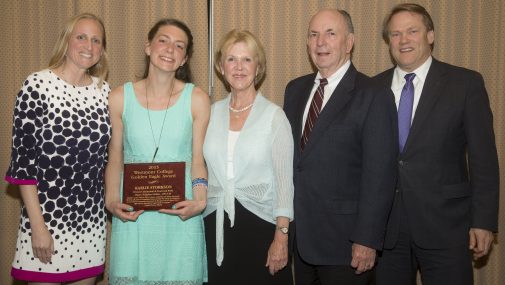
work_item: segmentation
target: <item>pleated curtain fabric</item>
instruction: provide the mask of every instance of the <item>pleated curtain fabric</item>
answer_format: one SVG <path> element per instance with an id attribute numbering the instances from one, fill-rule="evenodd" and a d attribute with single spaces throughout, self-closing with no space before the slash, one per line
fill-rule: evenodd
<path id="1" fill-rule="evenodd" d="M 4 71 L 0 77 L 1 105 L 5 107 L 0 117 L 2 124 L 0 131 L 0 164 L 4 175 L 10 157 L 12 134 L 12 113 L 16 96 L 27 74 L 46 67 L 60 28 L 68 17 L 81 12 L 93 12 L 105 20 L 110 67 L 109 82 L 113 88 L 142 75 L 144 64 L 144 46 L 149 28 L 162 17 L 174 17 L 185 21 L 193 32 L 195 47 L 190 63 L 196 85 L 206 91 L 208 87 L 209 38 L 207 0 L 158 0 L 146 1 L 124 0 L 81 0 L 53 1 L 33 0 L 29 1 L 0 1 L 1 27 L 7 32 L 0 44 L 3 52 L 0 61 Z M 213 0 L 214 28 L 212 32 L 214 49 L 223 35 L 234 28 L 250 30 L 259 38 L 265 48 L 267 63 L 267 76 L 259 88 L 265 97 L 282 106 L 286 84 L 292 79 L 314 72 L 306 48 L 307 28 L 311 17 L 318 9 L 328 7 L 344 9 L 351 14 L 355 32 L 355 42 L 352 59 L 354 66 L 370 77 L 393 66 L 388 47 L 382 38 L 382 21 L 392 7 L 402 1 L 394 0 L 371 1 L 359 0 L 334 1 L 330 0 L 309 1 L 301 0 L 237 0 L 231 1 Z M 480 71 L 484 77 L 494 118 L 496 140 L 500 163 L 500 177 L 505 177 L 505 108 L 503 77 L 505 73 L 505 54 L 502 48 L 505 44 L 505 30 L 499 25 L 505 17 L 504 0 L 470 1 L 450 0 L 420 0 L 415 1 L 427 8 L 435 23 L 436 38 L 433 53 L 435 58 L 452 64 Z M 11 284 L 10 267 L 14 255 L 19 219 L 20 197 L 18 188 L 0 180 L 0 229 L 2 233 L 0 240 L 0 284 Z M 505 278 L 505 207 L 500 207 L 499 230 L 489 258 L 475 260 L 474 277 L 476 285 L 502 285 Z M 214 90 L 211 100 L 216 101 L 227 96 L 226 86 L 215 76 L 211 81 Z M 108 284 L 107 273 L 97 283 L 101 285 Z M 500 204 L 505 206 L 505 195 L 500 195 Z M 500 183 L 500 191 L 505 192 L 505 183 Z"/>

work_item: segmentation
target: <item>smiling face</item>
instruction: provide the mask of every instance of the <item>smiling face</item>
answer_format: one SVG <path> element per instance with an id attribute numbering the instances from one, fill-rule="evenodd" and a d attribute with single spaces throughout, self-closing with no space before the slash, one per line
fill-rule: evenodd
<path id="1" fill-rule="evenodd" d="M 146 44 L 145 51 L 150 58 L 150 65 L 159 69 L 166 71 L 175 71 L 187 61 L 187 53 L 188 37 L 184 31 L 175 26 L 169 25 L 161 26 L 152 40 Z"/>
<path id="2" fill-rule="evenodd" d="M 66 65 L 72 65 L 80 69 L 84 69 L 86 70 L 93 66 L 99 61 L 103 51 L 103 34 L 99 23 L 92 19 L 81 19 L 76 24 L 69 39 L 66 55 Z"/>
<path id="3" fill-rule="evenodd" d="M 434 30 L 428 31 L 423 21 L 422 15 L 406 11 L 402 11 L 392 16 L 388 28 L 389 47 L 392 56 L 400 68 L 407 72 L 413 71 L 423 64 L 431 54 L 431 45 L 434 41 Z"/>
<path id="4" fill-rule="evenodd" d="M 245 42 L 237 42 L 232 45 L 224 52 L 221 63 L 221 71 L 224 77 L 234 92 L 249 90 L 250 88 L 254 89 L 254 82 L 258 69 L 258 64 L 256 56 L 251 50 Z"/>
<path id="5" fill-rule="evenodd" d="M 352 49 L 354 41 L 354 35 L 349 32 L 343 16 L 338 11 L 332 10 L 322 10 L 313 17 L 309 25 L 307 44 L 308 52 L 313 62 L 316 66 L 323 77 L 327 78 L 337 71 L 338 69 L 350 59 Z"/>

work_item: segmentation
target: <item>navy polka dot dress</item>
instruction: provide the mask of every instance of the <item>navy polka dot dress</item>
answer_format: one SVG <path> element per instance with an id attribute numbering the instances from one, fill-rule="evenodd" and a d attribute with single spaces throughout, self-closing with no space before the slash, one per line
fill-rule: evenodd
<path id="1" fill-rule="evenodd" d="M 15 279 L 43 282 L 63 282 L 92 277 L 102 273 L 105 259 L 106 229 L 106 216 L 104 210 L 104 170 L 106 162 L 107 147 L 111 132 L 107 106 L 107 98 L 111 88 L 106 82 L 99 87 L 97 78 L 93 78 L 93 85 L 79 87 L 66 83 L 49 69 L 32 74 L 26 79 L 17 97 L 14 111 L 12 149 L 11 161 L 5 178 L 10 184 L 29 185 L 36 185 L 42 212 L 45 223 L 53 237 L 55 252 L 50 263 L 42 264 L 32 253 L 30 222 L 27 215 L 26 208 L 22 207 L 16 250 L 11 273 Z"/>

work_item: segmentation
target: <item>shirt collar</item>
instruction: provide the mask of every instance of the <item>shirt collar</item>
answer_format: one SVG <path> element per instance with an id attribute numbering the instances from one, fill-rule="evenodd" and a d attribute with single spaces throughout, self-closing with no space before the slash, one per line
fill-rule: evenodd
<path id="1" fill-rule="evenodd" d="M 415 73 L 416 75 L 417 76 L 413 79 L 422 82 L 424 82 L 426 78 L 433 59 L 432 60 L 432 56 L 430 56 L 423 64 L 413 71 L 411 72 L 407 72 L 403 70 L 398 66 L 397 65 L 394 71 L 393 85 L 401 87 L 402 89 L 405 82 L 404 78 L 406 74 L 411 73 Z"/>
<path id="2" fill-rule="evenodd" d="M 332 84 L 340 81 L 343 77 L 349 68 L 351 64 L 351 62 L 349 59 L 347 62 L 342 65 L 339 69 L 328 78 L 327 77 L 328 83 L 328 85 L 332 85 Z M 319 85 L 319 81 L 322 77 L 323 78 L 319 71 L 315 78 L 314 82 Z"/>

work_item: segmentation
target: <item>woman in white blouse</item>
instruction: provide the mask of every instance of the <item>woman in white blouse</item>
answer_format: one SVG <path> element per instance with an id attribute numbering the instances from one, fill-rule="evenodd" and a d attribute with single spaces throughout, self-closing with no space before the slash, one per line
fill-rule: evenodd
<path id="1" fill-rule="evenodd" d="M 290 125 L 282 109 L 262 96 L 255 88 L 265 75 L 266 61 L 263 48 L 254 35 L 247 31 L 232 30 L 221 40 L 215 59 L 215 68 L 231 92 L 226 98 L 213 104 L 204 146 L 204 154 L 209 172 L 207 208 L 204 212 L 209 263 L 209 284 L 293 284 L 288 254 L 288 241 L 289 223 L 293 218 L 293 183 L 292 179 L 293 145 Z"/>

